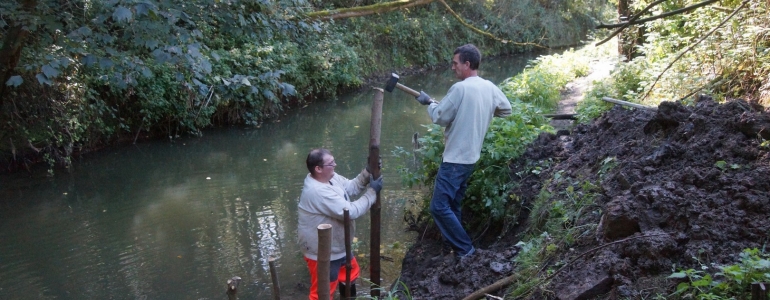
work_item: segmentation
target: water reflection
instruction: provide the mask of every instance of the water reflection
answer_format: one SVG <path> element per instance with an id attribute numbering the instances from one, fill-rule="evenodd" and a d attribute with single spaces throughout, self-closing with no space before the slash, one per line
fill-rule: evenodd
<path id="1" fill-rule="evenodd" d="M 202 138 L 180 138 L 106 150 L 77 159 L 71 173 L 60 171 L 52 178 L 43 177 L 45 170 L 37 170 L 31 178 L 21 174 L 0 177 L 0 299 L 225 299 L 225 281 L 233 276 L 242 276 L 239 296 L 243 299 L 265 299 L 271 297 L 268 259 L 275 256 L 284 299 L 305 299 L 309 283 L 309 275 L 296 241 L 297 203 L 306 170 L 304 160 L 308 150 L 317 147 L 329 148 L 337 159 L 337 172 L 348 177 L 354 176 L 366 165 L 373 92 L 366 90 L 292 111 L 255 129 L 243 127 L 208 130 Z M 404 234 L 403 211 L 405 203 L 420 199 L 422 191 L 403 187 L 395 170 L 400 162 L 389 154 L 397 146 L 411 148 L 412 134 L 425 131 L 421 125 L 429 123 L 425 109 L 402 91 L 385 94 L 382 126 L 381 151 L 386 181 L 382 196 L 382 234 L 383 256 L 395 258 L 394 262 L 382 261 L 383 285 L 389 285 L 397 277 L 406 242 L 411 242 L 414 235 Z M 454 80 L 450 70 L 412 77 L 403 76 L 401 83 L 440 99 Z M 531 56 L 493 61 L 481 75 L 497 83 L 521 69 Z M 368 251 L 369 216 L 357 220 L 360 245 L 359 254 L 366 255 Z M 362 277 L 370 276 L 364 268 Z"/>

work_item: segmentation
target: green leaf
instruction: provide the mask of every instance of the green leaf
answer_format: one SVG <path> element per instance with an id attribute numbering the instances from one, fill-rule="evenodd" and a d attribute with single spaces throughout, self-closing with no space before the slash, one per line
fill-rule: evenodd
<path id="1" fill-rule="evenodd" d="M 141 70 L 142 75 L 146 78 L 151 78 L 153 74 L 151 70 L 150 69 L 146 67 L 142 67 Z"/>
<path id="2" fill-rule="evenodd" d="M 81 58 L 81 63 L 82 63 L 86 66 L 90 66 L 96 63 L 97 59 L 94 55 L 88 54 L 87 54 Z"/>
<path id="3" fill-rule="evenodd" d="M 687 273 L 683 272 L 677 272 L 672 274 L 665 278 L 685 278 L 687 277 Z"/>
<path id="4" fill-rule="evenodd" d="M 37 79 L 40 84 L 45 84 L 52 85 L 53 82 L 49 79 L 43 74 L 41 73 L 39 73 L 35 75 Z"/>
<path id="5" fill-rule="evenodd" d="M 7 86 L 17 87 L 23 83 L 23 79 L 22 77 L 18 75 L 13 75 L 15 76 L 11 76 L 6 83 Z"/>
<path id="6" fill-rule="evenodd" d="M 158 41 L 154 39 L 150 39 L 145 41 L 145 45 L 149 50 L 153 50 L 156 49 L 159 43 Z"/>
<path id="7" fill-rule="evenodd" d="M 130 20 L 132 16 L 132 12 L 127 8 L 122 6 L 120 6 L 116 8 L 117 9 L 113 12 L 112 17 L 113 19 L 118 22 L 128 21 Z"/>
<path id="8" fill-rule="evenodd" d="M 287 96 L 291 96 L 296 94 L 295 87 L 292 85 L 288 83 L 282 83 L 282 95 Z"/>
<path id="9" fill-rule="evenodd" d="M 695 281 L 692 282 L 692 286 L 695 287 L 709 286 L 712 281 L 711 276 L 707 274 L 702 279 Z"/>
<path id="10" fill-rule="evenodd" d="M 676 292 L 679 293 L 683 292 L 690 288 L 690 286 L 689 284 L 685 282 L 686 283 L 681 283 L 677 285 Z"/>
<path id="11" fill-rule="evenodd" d="M 147 15 L 150 10 L 150 4 L 146 3 L 138 3 L 134 8 L 136 12 L 136 15 L 139 16 Z"/>
<path id="12" fill-rule="evenodd" d="M 57 69 L 53 67 L 49 64 L 50 65 L 45 65 L 42 67 L 42 71 L 48 79 L 56 77 L 60 73 Z"/>
<path id="13" fill-rule="evenodd" d="M 102 68 L 106 69 L 111 68 L 114 64 L 112 60 L 108 58 L 101 58 L 99 62 L 99 66 Z"/>

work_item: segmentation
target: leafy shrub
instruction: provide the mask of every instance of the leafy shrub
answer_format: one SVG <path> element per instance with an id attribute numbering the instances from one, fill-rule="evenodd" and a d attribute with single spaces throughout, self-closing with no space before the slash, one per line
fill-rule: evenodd
<path id="1" fill-rule="evenodd" d="M 560 90 L 570 81 L 578 77 L 584 76 L 588 74 L 590 69 L 588 57 L 582 53 L 577 53 L 573 50 L 569 50 L 562 54 L 557 54 L 539 57 L 520 73 L 513 77 L 508 79 L 501 84 L 501 89 L 509 98 L 528 103 L 532 103 L 537 106 L 549 111 L 556 109 L 560 100 Z"/>
<path id="2" fill-rule="evenodd" d="M 602 97 L 609 97 L 635 103 L 639 103 L 639 94 L 642 90 L 643 64 L 639 63 L 620 63 L 609 77 L 600 82 L 594 82 L 591 89 L 585 95 L 583 101 L 579 102 L 576 109 L 577 119 L 579 123 L 586 123 L 594 119 L 615 105 L 602 100 Z"/>
<path id="3" fill-rule="evenodd" d="M 685 281 L 678 284 L 674 293 L 665 298 L 670 299 L 747 299 L 751 297 L 749 286 L 753 283 L 770 281 L 770 256 L 766 253 L 757 249 L 745 249 L 740 255 L 740 262 L 736 264 L 727 266 L 718 266 L 719 271 L 713 274 L 709 273 L 710 267 L 702 265 L 700 270 L 688 269 L 673 273 L 667 278 Z"/>
<path id="4" fill-rule="evenodd" d="M 466 194 L 467 201 L 463 201 L 463 207 L 473 214 L 488 216 L 496 220 L 504 217 L 505 207 L 511 198 L 508 192 L 512 186 L 508 164 L 523 153 L 527 145 L 532 141 L 542 132 L 554 130 L 542 115 L 542 111 L 534 105 L 517 101 L 512 101 L 513 115 L 506 118 L 494 118 L 485 137 L 480 158 L 476 165 L 475 171 L 471 177 Z M 412 168 L 406 167 L 399 169 L 403 181 L 410 186 L 417 184 L 433 187 L 435 177 L 442 160 L 442 154 L 444 149 L 443 138 L 443 131 L 439 125 L 427 125 L 427 133 L 419 139 L 421 147 L 417 150 L 417 163 Z M 403 149 L 396 149 L 395 154 L 405 158 L 413 155 Z M 423 204 L 424 208 L 429 207 L 429 198 Z"/>

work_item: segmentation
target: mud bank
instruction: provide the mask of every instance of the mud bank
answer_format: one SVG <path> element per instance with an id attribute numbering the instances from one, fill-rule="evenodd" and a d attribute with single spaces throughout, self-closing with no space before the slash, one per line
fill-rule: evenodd
<path id="1" fill-rule="evenodd" d="M 590 228 L 569 243 L 560 245 L 555 255 L 542 270 L 555 270 L 569 264 L 544 284 L 531 290 L 527 299 L 602 299 L 635 298 L 669 294 L 678 282 L 666 277 L 676 270 L 737 263 L 739 252 L 746 248 L 762 248 L 770 235 L 770 158 L 768 148 L 761 143 L 770 137 L 770 115 L 761 107 L 736 99 L 720 105 L 707 97 L 700 97 L 692 107 L 670 102 L 661 104 L 656 112 L 616 107 L 591 123 L 575 127 L 566 135 L 543 134 L 529 148 L 525 155 L 511 164 L 511 174 L 519 184 L 512 192 L 521 197 L 521 214 L 513 227 L 496 231 L 485 228 L 469 228 L 481 251 L 471 260 L 431 259 L 440 254 L 440 242 L 434 229 L 428 228 L 404 259 L 401 281 L 405 283 L 413 299 L 461 299 L 474 291 L 517 272 L 515 259 L 520 250 L 516 245 L 532 225 L 530 211 L 539 194 L 546 190 L 553 195 L 548 201 L 560 201 L 568 180 L 554 180 L 554 175 L 592 183 L 595 189 L 594 206 L 564 226 Z M 537 174 L 528 171 L 531 165 L 544 166 Z M 508 286 L 491 294 L 502 296 L 512 287 Z"/>

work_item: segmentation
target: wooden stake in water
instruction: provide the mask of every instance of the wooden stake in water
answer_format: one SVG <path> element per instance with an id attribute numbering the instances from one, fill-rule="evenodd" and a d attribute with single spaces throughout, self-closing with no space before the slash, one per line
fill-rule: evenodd
<path id="1" fill-rule="evenodd" d="M 344 211 L 344 222 L 345 242 L 346 258 L 345 256 L 346 276 L 345 289 L 343 297 L 345 299 L 343 300 L 350 299 L 351 283 L 350 279 L 351 271 L 351 262 L 352 256 L 351 243 L 350 220 L 349 209 L 345 208 Z"/>
<path id="2" fill-rule="evenodd" d="M 380 192 L 377 192 L 375 204 L 371 208 L 370 212 L 371 216 L 370 247 L 370 279 L 372 283 L 371 294 L 372 298 L 379 298 L 380 294 L 380 243 L 381 213 Z M 379 159 L 380 157 L 379 152 L 381 127 L 384 91 L 383 89 L 375 88 L 375 95 L 372 108 L 368 164 L 370 170 L 372 175 L 375 179 L 380 177 Z"/>
<path id="3" fill-rule="evenodd" d="M 273 299 L 276 300 L 280 300 L 280 287 L 275 266 L 275 258 L 271 256 L 268 261 L 269 263 L 269 267 L 271 275 L 273 290 Z"/>
<path id="4" fill-rule="evenodd" d="M 330 296 L 330 265 L 331 247 L 332 225 L 328 224 L 321 224 L 317 226 L 318 232 L 318 246 L 317 269 L 317 294 L 320 300 Z"/>

